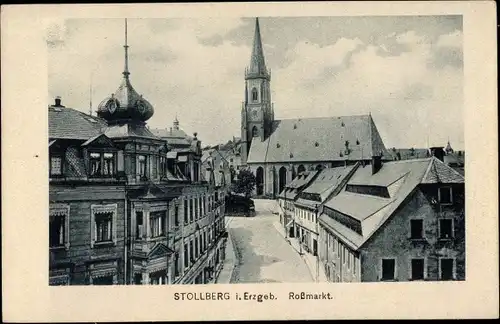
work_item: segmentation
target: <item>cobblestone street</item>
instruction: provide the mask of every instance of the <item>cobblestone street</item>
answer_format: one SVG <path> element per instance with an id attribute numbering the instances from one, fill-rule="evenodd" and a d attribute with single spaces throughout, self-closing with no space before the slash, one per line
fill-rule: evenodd
<path id="1" fill-rule="evenodd" d="M 234 217 L 228 220 L 228 229 L 234 245 L 234 251 L 237 259 L 232 278 L 232 283 L 261 283 L 284 282 L 288 283 L 299 282 L 314 282 L 309 270 L 303 260 L 293 248 L 276 229 L 272 222 L 279 221 L 279 216 L 272 214 L 271 209 L 277 202 L 269 200 L 261 200 L 255 199 L 256 217 Z"/>

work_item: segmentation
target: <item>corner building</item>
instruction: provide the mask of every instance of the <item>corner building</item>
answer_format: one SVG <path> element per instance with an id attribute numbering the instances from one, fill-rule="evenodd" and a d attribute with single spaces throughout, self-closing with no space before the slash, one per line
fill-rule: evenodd
<path id="1" fill-rule="evenodd" d="M 215 185 L 204 180 L 201 173 L 201 142 L 196 138 L 186 137 L 180 144 L 157 136 L 146 127 L 146 121 L 154 115 L 154 107 L 132 87 L 128 65 L 128 44 L 125 40 L 125 65 L 122 81 L 117 90 L 98 105 L 97 118 L 63 106 L 59 98 L 49 109 L 50 211 L 50 246 L 49 285 L 171 284 L 213 283 L 221 269 L 225 254 L 224 196 Z"/>

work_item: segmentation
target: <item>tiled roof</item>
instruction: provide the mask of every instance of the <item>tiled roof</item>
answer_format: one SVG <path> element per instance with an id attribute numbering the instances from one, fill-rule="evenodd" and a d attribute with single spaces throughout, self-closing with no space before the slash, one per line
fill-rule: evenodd
<path id="1" fill-rule="evenodd" d="M 163 139 L 166 139 L 169 145 L 190 145 L 190 137 L 181 129 L 169 128 L 171 129 L 169 129 L 154 128 L 150 130 L 154 135 Z"/>
<path id="2" fill-rule="evenodd" d="M 399 153 L 401 157 L 402 160 L 411 159 L 424 158 L 429 157 L 431 156 L 429 150 L 430 149 L 422 148 L 414 148 L 413 150 L 410 148 L 391 148 L 387 150 L 393 159 L 394 161 L 397 157 L 397 153 Z"/>
<path id="3" fill-rule="evenodd" d="M 384 155 L 388 155 L 386 149 L 371 116 L 367 115 L 351 116 L 320 118 L 294 119 L 278 120 L 274 122 L 272 134 L 265 140 L 254 139 L 251 145 L 247 161 L 249 163 L 278 162 L 335 161 L 347 159 L 345 153 L 346 149 L 345 142 L 349 142 L 350 153 L 348 159 L 353 160 L 370 159 L 372 155 L 378 154 L 382 151 Z"/>
<path id="4" fill-rule="evenodd" d="M 295 177 L 295 179 L 285 186 L 285 189 L 280 193 L 278 197 L 283 198 L 294 200 L 299 193 L 302 188 L 310 183 L 314 178 L 319 171 L 305 171 Z"/>
<path id="5" fill-rule="evenodd" d="M 107 126 L 107 122 L 105 120 L 98 117 L 88 115 L 75 109 L 64 107 L 58 107 L 50 106 L 48 109 L 49 117 L 48 119 L 49 123 L 49 139 L 71 139 L 86 140 L 102 133 Z"/>
<path id="6" fill-rule="evenodd" d="M 354 248 L 358 248 L 372 236 L 387 220 L 401 204 L 415 189 L 419 184 L 442 183 L 464 183 L 464 178 L 458 173 L 436 158 L 432 158 L 395 161 L 384 163 L 381 168 L 376 174 L 372 175 L 371 166 L 359 167 L 354 173 L 347 185 L 388 187 L 397 182 L 397 188 L 392 190 L 389 199 L 368 194 L 348 192 L 345 188 L 337 195 L 326 202 L 325 206 L 350 217 L 360 222 L 362 230 L 362 240 L 355 244 Z M 352 231 L 346 234 L 345 226 L 323 213 L 319 219 L 334 231 L 343 232 L 345 237 L 360 235 Z"/>
<path id="7" fill-rule="evenodd" d="M 327 168 L 321 171 L 314 181 L 306 188 L 302 191 L 305 193 L 310 193 L 317 194 L 321 195 L 322 200 L 327 198 L 330 193 L 338 187 L 345 178 L 353 169 L 356 165 L 348 165 L 350 166 L 331 168 Z"/>
<path id="8" fill-rule="evenodd" d="M 459 173 L 439 160 L 433 157 L 432 163 L 429 167 L 422 181 L 422 183 L 426 184 L 437 183 L 451 184 L 456 183 L 464 183 L 464 177 Z"/>

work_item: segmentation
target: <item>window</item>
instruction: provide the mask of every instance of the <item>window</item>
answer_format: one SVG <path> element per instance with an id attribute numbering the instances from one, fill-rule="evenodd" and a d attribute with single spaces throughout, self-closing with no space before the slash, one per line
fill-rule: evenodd
<path id="1" fill-rule="evenodd" d="M 188 205 L 188 201 L 186 198 L 184 201 L 184 222 L 186 226 L 189 222 L 189 216 Z"/>
<path id="2" fill-rule="evenodd" d="M 95 285 L 113 285 L 113 275 L 109 275 L 111 276 L 107 276 L 92 278 L 92 284 Z"/>
<path id="3" fill-rule="evenodd" d="M 50 159 L 50 175 L 53 176 L 62 175 L 62 157 L 58 156 L 52 156 Z"/>
<path id="4" fill-rule="evenodd" d="M 423 220 L 421 219 L 412 219 L 411 221 L 410 219 L 411 235 L 411 239 L 423 239 Z"/>
<path id="5" fill-rule="evenodd" d="M 199 217 L 199 202 L 198 198 L 195 198 L 194 201 L 195 218 L 196 221 Z"/>
<path id="6" fill-rule="evenodd" d="M 189 210 L 190 218 L 190 222 L 193 222 L 194 218 L 193 220 L 193 213 L 194 215 L 193 208 L 193 199 L 189 199 Z"/>
<path id="7" fill-rule="evenodd" d="M 193 245 L 193 241 L 192 239 L 189 243 L 189 250 L 190 262 L 193 262 L 194 260 L 194 254 Z"/>
<path id="8" fill-rule="evenodd" d="M 259 133 L 258 135 L 258 128 L 255 126 L 253 126 L 252 131 L 252 137 L 258 137 Z"/>
<path id="9" fill-rule="evenodd" d="M 395 259 L 383 259 L 382 262 L 382 280 L 394 280 L 395 278 Z"/>
<path id="10" fill-rule="evenodd" d="M 346 249 L 347 248 L 343 247 L 343 264 L 347 263 L 346 262 Z"/>
<path id="11" fill-rule="evenodd" d="M 351 266 L 351 254 L 348 250 L 347 252 L 347 268 L 349 269 Z"/>
<path id="12" fill-rule="evenodd" d="M 444 259 L 440 259 L 440 279 L 443 280 L 453 280 L 454 278 L 453 274 L 454 260 L 450 258 L 442 258 Z"/>
<path id="13" fill-rule="evenodd" d="M 451 239 L 453 236 L 453 220 L 451 219 L 440 219 L 439 222 L 439 229 L 440 239 Z"/>
<path id="14" fill-rule="evenodd" d="M 180 274 L 180 267 L 179 262 L 180 262 L 179 258 L 179 254 L 176 252 L 174 256 L 174 277 L 178 277 Z"/>
<path id="15" fill-rule="evenodd" d="M 159 212 L 151 212 L 150 217 L 150 223 L 151 237 L 158 237 L 163 236 L 165 235 L 166 211 L 161 211 Z"/>
<path id="16" fill-rule="evenodd" d="M 115 153 L 103 153 L 91 152 L 89 160 L 90 162 L 90 176 L 96 177 L 101 176 L 107 177 L 111 177 L 115 175 Z"/>
<path id="17" fill-rule="evenodd" d="M 188 248 L 188 244 L 184 244 L 184 266 L 186 269 L 189 265 L 189 261 Z"/>
<path id="18" fill-rule="evenodd" d="M 49 235 L 49 239 L 50 247 L 56 247 L 63 246 L 66 242 L 66 230 L 67 232 L 66 223 L 66 219 L 69 215 L 62 214 L 50 215 Z"/>
<path id="19" fill-rule="evenodd" d="M 205 230 L 203 233 L 203 250 L 205 251 L 207 247 L 207 234 Z"/>
<path id="20" fill-rule="evenodd" d="M 450 187 L 440 187 L 438 193 L 439 202 L 442 204 L 451 204 L 452 202 L 452 188 Z"/>
<path id="21" fill-rule="evenodd" d="M 136 238 L 139 239 L 144 238 L 145 234 L 144 236 L 143 216 L 143 212 L 141 211 L 137 211 L 136 214 Z"/>
<path id="22" fill-rule="evenodd" d="M 90 153 L 90 175 L 92 176 L 96 176 L 101 175 L 101 154 L 99 153 Z"/>
<path id="23" fill-rule="evenodd" d="M 353 254 L 353 268 L 352 268 L 353 270 L 353 274 L 356 274 L 357 263 L 357 259 Z"/>
<path id="24" fill-rule="evenodd" d="M 164 156 L 160 156 L 159 160 L 160 164 L 160 176 L 164 177 L 167 176 L 167 158 Z"/>
<path id="25" fill-rule="evenodd" d="M 258 92 L 256 88 L 253 88 L 252 91 L 252 101 L 257 101 L 258 99 Z"/>
<path id="26" fill-rule="evenodd" d="M 179 226 L 180 223 L 179 218 L 179 208 L 177 204 L 176 204 L 174 208 L 174 226 Z"/>
<path id="27" fill-rule="evenodd" d="M 112 241 L 112 236 L 113 214 L 110 212 L 107 212 L 103 213 L 99 213 L 95 215 L 96 237 L 96 242 L 103 242 Z"/>
<path id="28" fill-rule="evenodd" d="M 91 205 L 91 224 L 93 224 L 91 230 L 91 247 L 98 243 L 105 242 L 116 242 L 116 230 L 117 204 L 111 204 L 107 205 Z"/>
<path id="29" fill-rule="evenodd" d="M 138 158 L 138 175 L 142 177 L 146 177 L 147 175 L 147 160 L 145 155 L 139 155 Z"/>
<path id="30" fill-rule="evenodd" d="M 137 273 L 135 274 L 134 275 L 134 284 L 139 285 L 142 283 L 142 275 L 141 273 Z"/>
<path id="31" fill-rule="evenodd" d="M 150 276 L 151 284 L 154 285 L 165 285 L 167 282 L 167 275 L 165 270 L 161 271 L 160 271 L 153 273 L 152 272 Z"/>
<path id="32" fill-rule="evenodd" d="M 103 156 L 104 163 L 103 168 L 103 175 L 106 176 L 113 176 L 115 172 L 113 171 L 115 170 L 114 165 L 114 154 L 112 153 L 104 153 Z"/>
<path id="33" fill-rule="evenodd" d="M 198 235 L 195 239 L 195 258 L 197 259 L 199 255 L 199 239 Z"/>
<path id="34" fill-rule="evenodd" d="M 411 262 L 411 279 L 414 280 L 423 280 L 424 278 L 424 259 L 412 259 Z"/>

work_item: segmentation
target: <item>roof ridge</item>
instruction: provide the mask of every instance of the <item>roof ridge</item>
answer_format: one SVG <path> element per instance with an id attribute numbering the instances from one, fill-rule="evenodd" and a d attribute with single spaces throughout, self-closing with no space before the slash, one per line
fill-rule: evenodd
<path id="1" fill-rule="evenodd" d="M 429 161 L 429 165 L 427 167 L 426 172 L 425 170 L 424 174 L 420 180 L 419 183 L 421 183 L 426 179 L 429 172 L 431 168 L 433 160 L 432 161 L 433 157 L 431 157 Z"/>
<path id="2" fill-rule="evenodd" d="M 362 117 L 369 117 L 369 115 L 365 114 L 360 114 L 356 115 L 348 115 L 328 116 L 323 116 L 313 117 L 301 118 L 303 117 L 295 118 L 286 118 L 278 119 L 275 121 L 294 121 L 292 120 L 301 121 L 305 120 L 322 119 L 334 119 L 343 118 Z"/>

